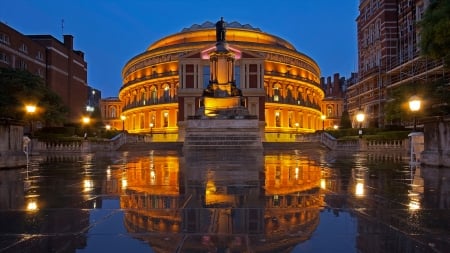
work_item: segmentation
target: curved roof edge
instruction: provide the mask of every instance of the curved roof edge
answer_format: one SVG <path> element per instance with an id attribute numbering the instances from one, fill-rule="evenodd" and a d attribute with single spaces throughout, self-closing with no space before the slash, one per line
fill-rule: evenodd
<path id="1" fill-rule="evenodd" d="M 209 21 L 207 21 L 200 25 L 196 24 L 194 24 L 188 28 L 184 28 L 180 31 L 182 32 L 186 32 L 204 29 L 208 29 L 215 28 L 216 25 L 213 23 Z M 262 32 L 261 29 L 257 28 L 255 28 L 249 24 L 242 25 L 242 24 L 236 21 L 234 21 L 229 23 L 225 21 L 225 25 L 228 29 L 228 27 L 233 28 L 239 28 L 253 30 L 257 31 Z"/>

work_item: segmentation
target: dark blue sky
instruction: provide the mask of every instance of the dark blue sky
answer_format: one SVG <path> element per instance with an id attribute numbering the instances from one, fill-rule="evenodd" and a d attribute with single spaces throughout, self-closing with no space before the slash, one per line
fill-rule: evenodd
<path id="1" fill-rule="evenodd" d="M 349 77 L 351 72 L 357 72 L 356 21 L 358 13 L 358 0 L 281 0 L 276 1 L 230 0 L 217 1 L 199 0 L 54 0 L 16 0 L 12 1 L 0 0 L 0 21 L 25 34 L 49 34 L 62 41 L 62 33 L 74 35 L 74 49 L 83 51 L 88 65 L 88 84 L 102 91 L 102 97 L 117 96 L 122 83 L 121 72 L 126 62 L 136 55 L 145 51 L 148 46 L 160 38 L 179 32 L 185 27 L 210 21 L 214 23 L 222 17 L 227 22 L 237 21 L 242 24 L 249 24 L 260 29 L 264 32 L 283 38 L 295 46 L 297 50 L 309 56 L 317 62 L 324 77 L 339 73 L 345 77 Z"/>

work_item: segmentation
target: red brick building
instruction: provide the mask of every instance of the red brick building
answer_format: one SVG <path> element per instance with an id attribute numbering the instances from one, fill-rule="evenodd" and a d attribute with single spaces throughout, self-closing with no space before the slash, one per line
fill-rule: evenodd
<path id="1" fill-rule="evenodd" d="M 351 85 L 347 87 L 347 94 L 348 110 L 354 125 L 357 124 L 354 116 L 361 110 L 365 113 L 366 119 L 363 123 L 363 127 L 382 127 L 391 123 L 385 120 L 384 104 L 389 100 L 389 93 L 395 87 L 417 83 L 425 84 L 432 81 L 449 75 L 444 69 L 443 61 L 432 60 L 420 55 L 420 34 L 416 23 L 421 20 L 429 4 L 428 0 L 359 0 L 359 15 L 357 19 L 358 65 L 358 80 Z"/>
<path id="2" fill-rule="evenodd" d="M 86 109 L 86 105 L 88 98 L 87 71 L 87 64 L 84 58 L 84 53 L 73 49 L 73 35 L 64 35 L 64 41 L 62 42 L 50 35 L 24 35 L 3 23 L 0 23 L 0 67 L 9 68 L 28 71 L 43 78 L 47 86 L 62 98 L 63 102 L 69 109 L 69 122 L 79 122 Z"/>

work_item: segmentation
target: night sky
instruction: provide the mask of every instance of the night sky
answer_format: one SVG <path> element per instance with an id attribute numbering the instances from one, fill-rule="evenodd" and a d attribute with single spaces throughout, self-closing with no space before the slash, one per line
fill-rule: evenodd
<path id="1" fill-rule="evenodd" d="M 0 21 L 26 35 L 39 34 L 48 34 L 63 42 L 62 34 L 70 34 L 74 36 L 74 49 L 83 51 L 88 65 L 88 85 L 102 91 L 102 97 L 117 96 L 122 83 L 121 72 L 127 61 L 146 50 L 148 46 L 161 38 L 178 32 L 194 24 L 201 24 L 207 21 L 215 23 L 223 17 L 226 22 L 236 21 L 242 24 L 249 24 L 265 32 L 282 38 L 293 44 L 298 51 L 307 55 L 317 62 L 321 70 L 321 76 L 327 77 L 337 73 L 344 77 L 349 77 L 351 73 L 357 71 L 356 22 L 359 0 L 304 0 L 250 1 L 239 0 L 221 1 L 193 0 L 138 0 L 41 0 L 0 0 Z"/>

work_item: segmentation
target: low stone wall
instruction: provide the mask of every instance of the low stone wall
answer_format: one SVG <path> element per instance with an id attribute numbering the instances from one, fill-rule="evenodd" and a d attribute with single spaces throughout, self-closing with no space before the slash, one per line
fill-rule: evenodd
<path id="1" fill-rule="evenodd" d="M 340 140 L 336 139 L 332 136 L 325 132 L 316 134 L 316 137 L 313 137 L 313 135 L 309 135 L 309 137 L 299 141 L 318 141 L 332 150 L 347 151 L 390 151 L 388 150 L 397 151 L 409 151 L 409 139 L 399 140 L 367 140 L 363 138 L 355 140 Z"/>
<path id="2" fill-rule="evenodd" d="M 19 166 L 26 165 L 26 157 L 23 151 L 22 140 L 23 142 L 23 126 L 20 122 L 7 119 L 0 119 L 0 168 L 5 167 L 14 167 Z"/>
<path id="3" fill-rule="evenodd" d="M 420 161 L 425 165 L 450 167 L 450 117 L 438 117 L 423 119 L 421 121 L 424 126 L 424 150 L 421 155 L 422 160 Z"/>

